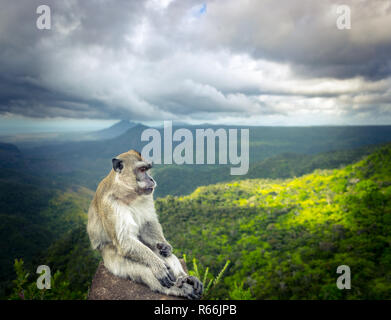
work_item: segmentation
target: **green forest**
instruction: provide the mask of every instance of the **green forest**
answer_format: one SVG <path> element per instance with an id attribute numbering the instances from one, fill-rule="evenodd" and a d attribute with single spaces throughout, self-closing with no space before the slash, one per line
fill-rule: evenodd
<path id="1" fill-rule="evenodd" d="M 191 195 L 177 198 L 169 196 L 157 202 L 157 207 L 169 239 L 186 254 L 197 257 L 202 264 L 217 272 L 228 258 L 231 262 L 222 284 L 212 297 L 220 299 L 226 298 L 235 285 L 243 283 L 256 299 L 382 299 L 391 298 L 391 212 L 391 145 L 378 150 L 363 160 L 342 169 L 318 170 L 298 178 L 282 180 L 260 179 L 238 181 L 199 188 Z M 352 273 L 352 290 L 339 290 L 336 285 L 338 265 L 349 265 Z M 171 224 L 186 232 L 179 233 L 172 229 Z"/>
<path id="2" fill-rule="evenodd" d="M 234 180 L 198 187 L 191 193 L 184 191 L 182 195 L 161 197 L 156 199 L 156 208 L 166 236 L 179 256 L 185 256 L 190 271 L 201 275 L 208 282 L 226 267 L 219 282 L 208 292 L 204 299 L 391 299 L 391 186 L 391 144 L 380 146 L 305 155 L 282 154 L 258 163 L 244 178 L 262 177 L 252 179 Z M 2 203 L 21 194 L 26 196 L 12 207 L 1 206 L 2 220 L 7 219 L 7 224 L 3 223 L 0 230 L 2 248 L 8 248 L 6 254 L 2 253 L 2 299 L 85 299 L 100 257 L 91 250 L 85 228 L 88 206 L 94 191 L 82 186 L 73 186 L 65 181 L 55 186 L 42 183 L 40 188 L 31 188 L 35 178 L 25 178 L 23 182 L 9 182 L 12 175 L 2 176 Z M 49 265 L 53 273 L 53 290 L 36 290 L 36 267 L 39 263 Z M 336 287 L 337 269 L 341 265 L 348 265 L 351 270 L 351 290 L 341 290 Z M 22 234 L 14 230 L 14 237 L 9 237 L 11 227 L 27 229 Z M 32 208 L 27 213 L 25 207 Z M 25 242 L 27 235 L 31 241 Z"/>

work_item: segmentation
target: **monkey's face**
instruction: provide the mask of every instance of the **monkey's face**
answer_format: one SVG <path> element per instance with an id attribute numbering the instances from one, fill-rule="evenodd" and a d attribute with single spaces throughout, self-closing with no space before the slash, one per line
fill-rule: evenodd
<path id="1" fill-rule="evenodd" d="M 152 164 L 144 160 L 138 152 L 132 150 L 128 152 L 120 155 L 116 158 L 112 159 L 113 169 L 116 173 L 116 181 L 124 187 L 135 192 L 140 195 L 147 195 L 151 194 L 156 186 L 156 182 L 154 180 L 149 174 Z"/>
<path id="2" fill-rule="evenodd" d="M 143 161 L 141 161 L 135 164 L 135 172 L 136 180 L 138 188 L 138 191 L 144 194 L 151 194 L 156 186 L 156 183 L 153 178 L 149 175 L 149 171 L 152 167 L 152 163 L 147 163 Z"/>

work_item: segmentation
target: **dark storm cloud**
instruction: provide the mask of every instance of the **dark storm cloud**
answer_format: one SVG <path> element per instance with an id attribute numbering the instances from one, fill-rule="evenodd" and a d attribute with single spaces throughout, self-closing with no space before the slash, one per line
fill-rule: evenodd
<path id="1" fill-rule="evenodd" d="M 341 30 L 336 27 L 337 14 L 336 7 L 342 2 L 334 1 L 315 1 L 309 0 L 291 1 L 250 1 L 244 2 L 229 0 L 222 7 L 217 0 L 208 6 L 209 12 L 206 28 L 212 31 L 204 36 L 209 46 L 220 45 L 226 46 L 235 51 L 248 53 L 254 57 L 290 63 L 296 70 L 307 75 L 329 77 L 347 78 L 357 76 L 363 76 L 372 79 L 386 78 L 390 76 L 391 68 L 391 2 L 382 0 L 365 1 L 353 0 L 342 1 L 344 5 L 348 5 L 351 10 L 351 30 Z"/>
<path id="2" fill-rule="evenodd" d="M 316 123 L 322 113 L 330 117 L 346 117 L 354 121 L 354 116 L 381 117 L 391 119 L 390 101 L 391 43 L 391 6 L 389 1 L 344 1 L 352 10 L 352 30 L 337 30 L 336 25 L 335 1 L 240 1 L 232 0 L 207 2 L 170 0 L 111 1 L 91 0 L 46 1 L 52 12 L 52 30 L 40 30 L 36 28 L 36 8 L 43 2 L 32 0 L 4 2 L 0 14 L 0 114 L 19 114 L 31 117 L 56 117 L 110 119 L 129 118 L 136 120 L 188 119 L 221 119 L 230 117 L 257 121 L 266 117 L 290 117 L 290 122 L 307 115 Z"/>

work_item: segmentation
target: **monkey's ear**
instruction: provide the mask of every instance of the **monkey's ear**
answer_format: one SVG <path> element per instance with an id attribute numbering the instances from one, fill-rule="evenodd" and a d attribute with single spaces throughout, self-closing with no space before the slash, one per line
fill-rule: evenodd
<path id="1" fill-rule="evenodd" d="M 113 158 L 112 160 L 112 164 L 114 171 L 119 172 L 123 169 L 123 161 L 116 158 Z"/>

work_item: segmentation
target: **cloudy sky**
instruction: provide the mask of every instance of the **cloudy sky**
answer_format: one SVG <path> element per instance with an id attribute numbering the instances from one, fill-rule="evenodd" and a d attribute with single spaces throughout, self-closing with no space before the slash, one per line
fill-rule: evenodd
<path id="1" fill-rule="evenodd" d="M 391 124 L 391 0 L 354 1 L 272 0 L 220 0 L 204 1 L 182 0 L 119 0 L 115 1 L 99 0 L 37 0 L 0 0 L 0 126 L 5 130 L 33 128 L 45 131 L 101 127 L 120 119 L 157 123 L 163 120 L 246 124 L 251 125 L 320 125 Z M 40 30 L 36 27 L 37 7 L 45 3 L 51 8 L 51 30 Z M 337 29 L 337 6 L 343 2 L 351 8 L 351 29 Z"/>

